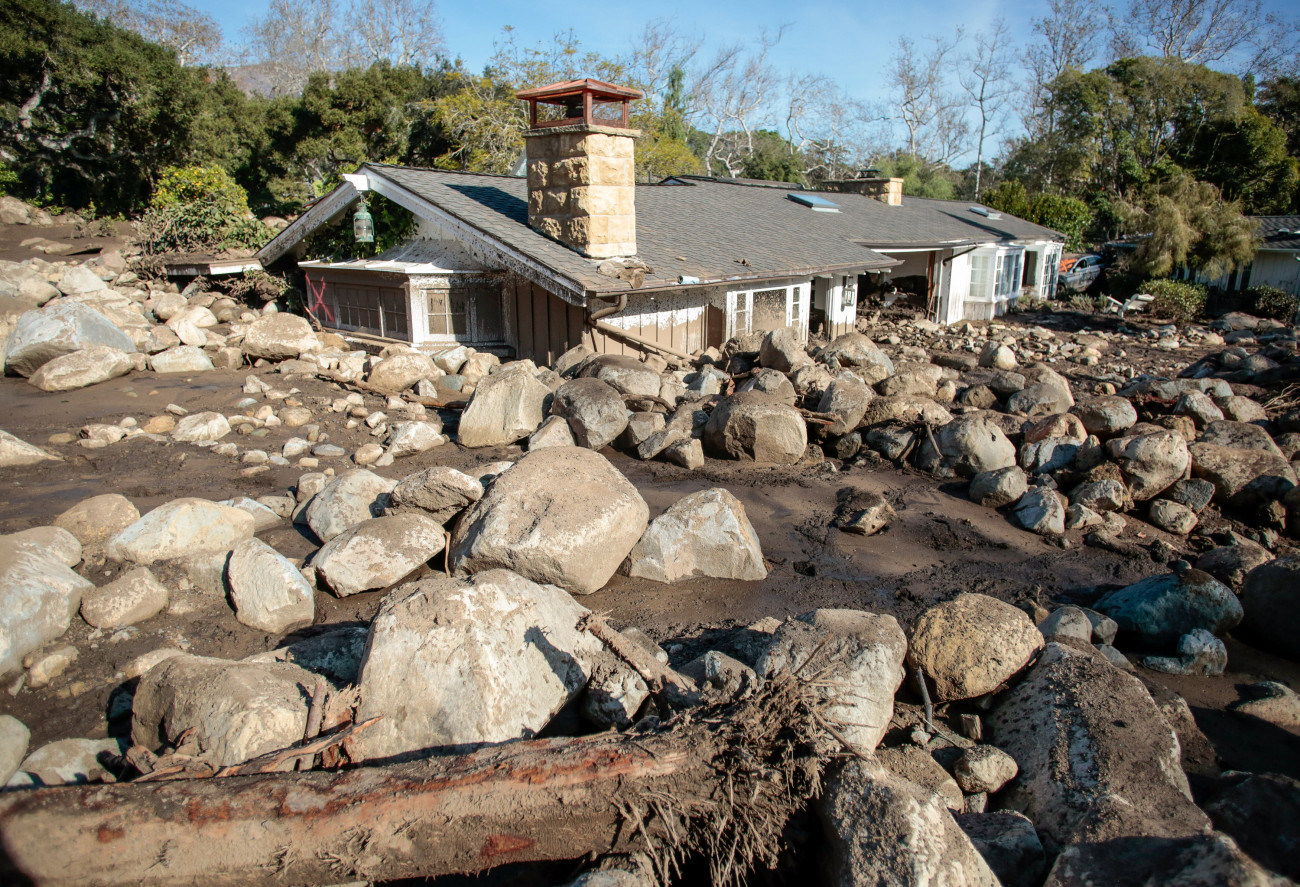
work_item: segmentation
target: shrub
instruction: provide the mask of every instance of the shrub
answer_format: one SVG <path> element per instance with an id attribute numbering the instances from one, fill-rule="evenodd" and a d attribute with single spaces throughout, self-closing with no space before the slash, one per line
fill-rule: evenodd
<path id="1" fill-rule="evenodd" d="M 1167 319 L 1181 325 L 1188 323 L 1200 316 L 1206 302 L 1208 291 L 1204 285 L 1184 281 L 1166 280 L 1148 280 L 1140 290 L 1155 297 L 1147 312 L 1154 317 Z"/>
<path id="2" fill-rule="evenodd" d="M 1245 293 L 1251 306 L 1252 313 L 1284 322 L 1291 320 L 1300 308 L 1300 297 L 1273 286 L 1262 285 L 1249 288 Z"/>
<path id="3" fill-rule="evenodd" d="M 191 166 L 167 169 L 158 183 L 149 209 L 135 225 L 144 254 L 152 256 L 169 253 L 218 253 L 228 250 L 255 249 L 265 243 L 273 232 L 250 214 L 245 192 L 222 168 Z"/>

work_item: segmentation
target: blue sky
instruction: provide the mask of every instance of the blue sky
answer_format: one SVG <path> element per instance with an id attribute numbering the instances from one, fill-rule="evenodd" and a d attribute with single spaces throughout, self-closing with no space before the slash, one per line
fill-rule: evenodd
<path id="1" fill-rule="evenodd" d="M 662 18 L 699 37 L 707 47 L 753 41 L 761 29 L 790 26 L 771 58 L 786 72 L 825 74 L 842 83 L 851 93 L 866 99 L 883 99 L 882 73 L 899 35 L 925 36 L 951 33 L 953 26 L 963 23 L 968 33 L 982 29 L 1003 11 L 1018 43 L 1030 39 L 1029 20 L 1039 15 L 1040 3 L 1023 0 L 928 0 L 924 3 L 832 0 L 810 0 L 792 3 L 787 0 L 665 0 L 634 9 L 588 0 L 542 3 L 535 0 L 465 0 L 437 4 L 450 55 L 461 57 L 471 70 L 480 70 L 489 57 L 504 25 L 514 26 L 518 43 L 525 46 L 572 27 L 584 47 L 610 56 L 628 52 L 632 39 L 649 19 Z M 264 9 L 257 0 L 190 0 L 221 23 L 230 42 L 239 42 L 241 28 Z"/>
<path id="2" fill-rule="evenodd" d="M 609 3 L 580 0 L 541 2 L 537 0 L 448 0 L 437 5 L 449 54 L 462 59 L 470 70 L 479 71 L 489 59 L 505 25 L 514 26 L 516 40 L 522 47 L 550 39 L 553 34 L 572 28 L 585 49 L 613 56 L 627 53 L 648 19 L 660 18 L 671 22 L 679 31 L 699 37 L 708 56 L 710 47 L 753 42 L 761 30 L 789 26 L 770 58 L 783 74 L 821 74 L 834 79 L 858 100 L 877 104 L 889 98 L 884 71 L 901 34 L 913 37 L 950 36 L 960 24 L 968 37 L 986 28 L 1000 15 L 1005 17 L 1017 50 L 1035 39 L 1030 22 L 1046 13 L 1046 4 L 1038 0 L 857 0 L 663 0 L 653 5 L 622 9 Z M 239 43 L 243 26 L 263 12 L 264 4 L 255 0 L 189 0 L 219 21 L 230 43 Z M 1295 0 L 1264 0 L 1265 10 L 1296 18 Z M 1080 38 L 1098 41 L 1098 57 L 1105 55 L 1105 30 L 1100 20 L 1095 29 Z M 1016 134 L 1015 115 L 988 146 L 994 154 L 1001 137 Z"/>

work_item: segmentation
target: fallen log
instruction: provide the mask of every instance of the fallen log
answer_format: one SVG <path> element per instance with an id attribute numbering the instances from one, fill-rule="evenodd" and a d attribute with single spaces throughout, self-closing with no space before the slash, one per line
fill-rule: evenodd
<path id="1" fill-rule="evenodd" d="M 782 675 L 742 701 L 690 710 L 663 727 L 638 733 L 512 742 L 462 755 L 335 771 L 294 772 L 193 780 L 57 787 L 0 795 L 0 877 L 4 882 L 43 885 L 283 885 L 421 877 L 477 872 L 511 862 L 579 859 L 592 853 L 648 852 L 665 881 L 688 853 L 704 853 L 718 884 L 737 883 L 755 862 L 774 863 L 787 817 L 820 790 L 820 755 L 832 749 L 822 718 L 826 706 L 799 680 Z"/>

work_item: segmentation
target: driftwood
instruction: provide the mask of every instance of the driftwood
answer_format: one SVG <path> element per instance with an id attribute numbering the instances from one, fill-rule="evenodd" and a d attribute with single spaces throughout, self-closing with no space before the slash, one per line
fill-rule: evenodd
<path id="1" fill-rule="evenodd" d="M 0 880 L 41 885 L 283 885 L 405 878 L 477 872 L 510 862 L 570 859 L 611 852 L 647 852 L 665 881 L 691 853 L 707 858 L 714 884 L 739 884 L 754 863 L 774 864 L 787 818 L 820 790 L 820 764 L 835 745 L 829 740 L 815 682 L 778 674 L 745 700 L 689 710 L 664 726 L 644 732 L 506 743 L 459 756 L 352 769 L 159 782 L 74 786 L 13 792 L 0 796 Z"/>

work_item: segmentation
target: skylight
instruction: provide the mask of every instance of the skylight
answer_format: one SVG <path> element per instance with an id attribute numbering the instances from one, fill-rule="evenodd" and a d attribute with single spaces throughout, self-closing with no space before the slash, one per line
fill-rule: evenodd
<path id="1" fill-rule="evenodd" d="M 969 211 L 984 216 L 992 220 L 998 220 L 1002 218 L 1001 213 L 982 206 L 971 206 Z"/>
<path id="2" fill-rule="evenodd" d="M 788 198 L 817 212 L 839 213 L 839 205 L 827 199 L 813 194 L 796 192 L 787 194 Z"/>

